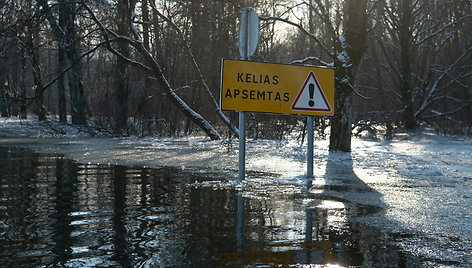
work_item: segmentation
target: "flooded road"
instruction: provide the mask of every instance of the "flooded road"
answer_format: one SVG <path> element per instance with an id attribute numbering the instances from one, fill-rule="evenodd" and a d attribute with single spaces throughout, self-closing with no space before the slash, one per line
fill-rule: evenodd
<path id="1" fill-rule="evenodd" d="M 340 168 L 335 161 L 326 163 L 326 178 L 310 180 L 304 179 L 303 183 L 278 183 L 269 173 L 251 174 L 245 182 L 233 187 L 228 187 L 227 179 L 216 173 L 194 173 L 171 168 L 148 168 L 113 165 L 82 164 L 54 154 L 40 154 L 16 147 L 0 146 L 0 259 L 4 267 L 31 266 L 101 267 L 108 266 L 135 267 L 207 267 L 242 266 L 264 267 L 278 265 L 312 264 L 373 267 L 421 266 L 423 260 L 397 248 L 393 242 L 397 237 L 362 223 L 356 219 L 372 216 L 383 218 L 384 205 L 380 194 L 360 180 L 349 166 Z M 343 195 L 360 196 L 375 205 L 364 205 L 353 198 L 345 199 Z"/>

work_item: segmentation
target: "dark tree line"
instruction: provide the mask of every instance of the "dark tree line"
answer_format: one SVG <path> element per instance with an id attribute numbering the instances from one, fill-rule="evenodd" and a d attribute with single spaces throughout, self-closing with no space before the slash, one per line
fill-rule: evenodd
<path id="1" fill-rule="evenodd" d="M 410 131 L 426 126 L 446 134 L 472 135 L 471 79 L 472 73 L 472 9 L 470 1 L 422 0 L 316 0 L 298 1 L 264 0 L 231 1 L 205 0 L 185 1 L 181 0 L 79 1 L 62 0 L 56 1 L 40 0 L 8 1 L 0 2 L 0 110 L 2 117 L 15 116 L 22 118 L 34 113 L 39 120 L 53 120 L 107 132 L 111 135 L 181 135 L 203 130 L 211 139 L 239 135 L 235 125 L 237 118 L 234 113 L 221 111 L 218 104 L 221 58 L 239 58 L 237 43 L 240 7 L 253 6 L 261 17 L 261 35 L 258 48 L 252 60 L 285 63 L 323 65 L 336 68 L 336 95 L 335 116 L 331 118 L 316 117 L 318 134 L 330 133 L 330 150 L 349 151 L 351 134 L 383 132 L 390 139 L 397 131 Z M 255 138 L 284 138 L 305 132 L 305 118 L 301 116 L 253 114 L 248 119 L 248 133 Z"/>

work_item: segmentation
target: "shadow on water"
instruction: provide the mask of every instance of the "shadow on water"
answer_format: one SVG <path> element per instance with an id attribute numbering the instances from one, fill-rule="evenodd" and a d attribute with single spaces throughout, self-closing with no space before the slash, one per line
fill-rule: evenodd
<path id="1" fill-rule="evenodd" d="M 119 166 L 81 164 L 53 155 L 39 155 L 26 150 L 10 147 L 0 147 L 0 260 L 4 266 L 49 266 L 94 267 L 98 266 L 143 267 L 169 266 L 180 267 L 251 266 L 302 264 L 336 264 L 344 266 L 403 266 L 406 262 L 403 253 L 391 245 L 388 235 L 357 222 L 358 217 L 375 213 L 382 217 L 381 195 L 364 183 L 353 173 L 351 157 L 340 158 L 338 154 L 328 159 L 324 176 L 301 184 L 284 184 L 271 177 L 249 178 L 241 190 L 210 184 L 204 187 L 194 183 L 210 180 L 203 175 L 184 173 L 171 168 L 143 168 Z"/>

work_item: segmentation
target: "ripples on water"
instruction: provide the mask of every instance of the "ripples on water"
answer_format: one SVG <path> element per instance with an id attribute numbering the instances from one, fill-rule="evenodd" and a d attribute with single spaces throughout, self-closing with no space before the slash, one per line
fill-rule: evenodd
<path id="1" fill-rule="evenodd" d="M 183 266 L 204 267 L 251 264 L 262 265 L 307 263 L 347 265 L 398 264 L 402 262 L 402 255 L 384 241 L 383 236 L 374 229 L 351 222 L 350 218 L 366 212 L 367 208 L 311 192 L 298 186 L 268 185 L 270 191 L 258 196 L 244 195 L 231 188 L 206 187 L 196 186 L 195 182 L 214 180 L 201 175 L 183 173 L 171 168 L 141 168 L 105 165 L 79 164 L 59 156 L 40 155 L 27 150 L 9 147 L 0 147 L 0 260 L 5 267 L 26 266 L 66 266 L 73 267 L 96 266 L 148 267 L 163 266 Z"/>

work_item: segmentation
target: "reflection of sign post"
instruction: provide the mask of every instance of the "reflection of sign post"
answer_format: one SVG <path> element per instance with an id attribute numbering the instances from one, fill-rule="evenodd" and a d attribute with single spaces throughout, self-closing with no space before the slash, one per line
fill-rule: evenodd
<path id="1" fill-rule="evenodd" d="M 326 241 L 309 241 L 311 242 L 297 243 L 288 243 L 268 244 L 263 246 L 267 247 L 271 247 L 271 250 L 263 251 L 247 251 L 223 253 L 218 255 L 218 259 L 228 265 L 244 264 L 249 263 L 252 261 L 256 261 L 260 264 L 272 264 L 276 263 L 283 266 L 304 263 L 310 263 L 327 264 L 331 262 L 334 254 L 333 250 L 334 246 L 332 242 Z M 285 248 L 285 250 L 280 251 L 276 248 Z M 287 250 L 288 247 L 292 250 Z"/>

